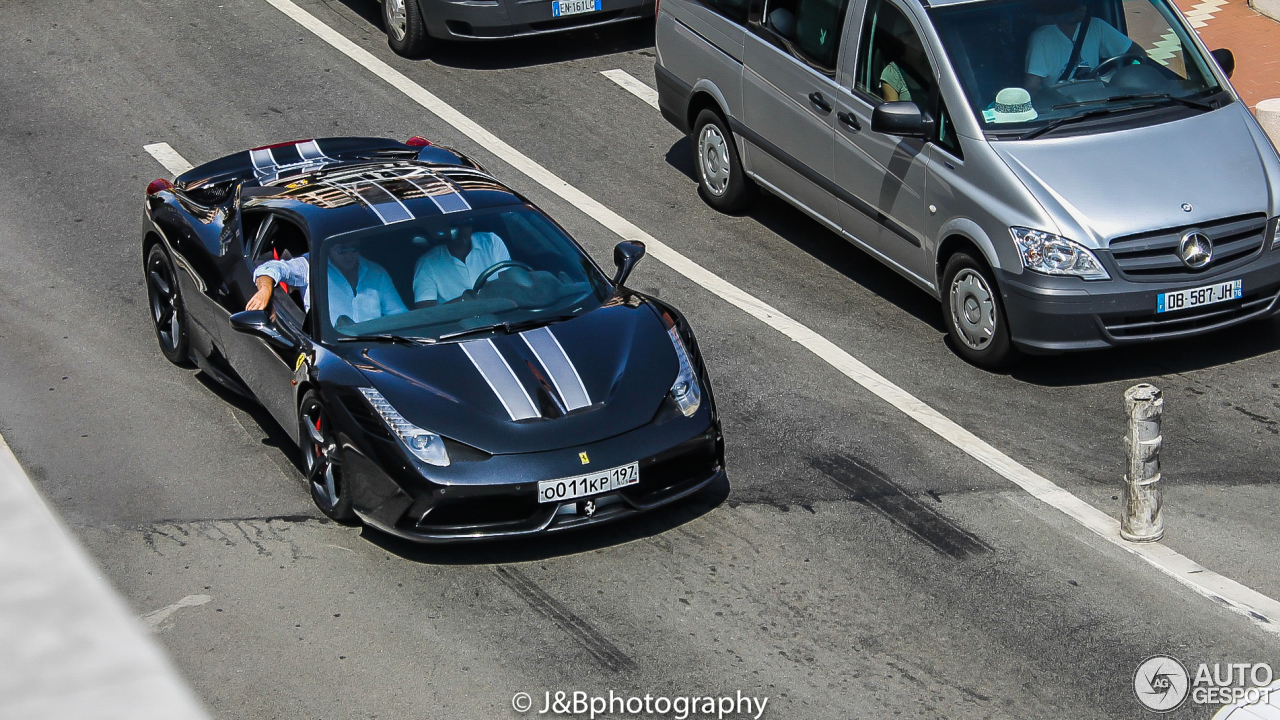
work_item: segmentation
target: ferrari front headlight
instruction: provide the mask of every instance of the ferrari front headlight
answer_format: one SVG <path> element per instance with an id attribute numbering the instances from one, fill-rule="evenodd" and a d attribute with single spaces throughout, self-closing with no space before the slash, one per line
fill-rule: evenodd
<path id="1" fill-rule="evenodd" d="M 373 408 L 384 421 L 392 432 L 411 453 L 424 463 L 437 466 L 449 466 L 450 460 L 441 436 L 424 430 L 409 422 L 374 388 L 360 388 L 360 391 Z"/>
<path id="2" fill-rule="evenodd" d="M 1024 266 L 1028 269 L 1045 274 L 1074 276 L 1089 280 L 1111 279 L 1109 274 L 1093 253 L 1088 249 L 1076 242 L 1051 233 L 1022 227 L 1011 227 L 1010 231 L 1014 239 Z"/>
<path id="3" fill-rule="evenodd" d="M 668 332 L 676 352 L 679 364 L 679 373 L 669 392 L 670 396 L 685 416 L 692 417 L 700 407 L 701 399 L 701 390 L 686 348 L 673 320 L 664 314 L 663 318 L 668 328 Z"/>

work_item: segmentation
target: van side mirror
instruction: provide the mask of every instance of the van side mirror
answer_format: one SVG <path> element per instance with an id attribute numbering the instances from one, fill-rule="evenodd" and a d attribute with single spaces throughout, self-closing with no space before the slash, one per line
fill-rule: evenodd
<path id="1" fill-rule="evenodd" d="M 1232 77 L 1235 67 L 1235 61 L 1233 52 L 1229 49 L 1223 48 L 1211 50 L 1211 55 L 1229 79 Z"/>
<path id="2" fill-rule="evenodd" d="M 278 330 L 268 314 L 260 309 L 253 311 L 244 311 L 230 315 L 229 321 L 232 328 L 238 332 L 255 336 L 266 340 L 277 347 L 288 349 L 295 348 L 295 344 L 288 339 Z"/>
<path id="3" fill-rule="evenodd" d="M 884 102 L 873 109 L 871 121 L 871 128 L 873 132 L 890 135 L 905 137 L 925 138 L 933 134 L 934 121 L 927 113 L 922 113 L 915 103 L 908 101 Z"/>
<path id="4" fill-rule="evenodd" d="M 614 261 L 617 268 L 617 272 L 613 280 L 614 285 L 622 285 L 641 258 L 645 255 L 646 249 L 644 243 L 637 241 L 622 241 L 615 246 Z"/>

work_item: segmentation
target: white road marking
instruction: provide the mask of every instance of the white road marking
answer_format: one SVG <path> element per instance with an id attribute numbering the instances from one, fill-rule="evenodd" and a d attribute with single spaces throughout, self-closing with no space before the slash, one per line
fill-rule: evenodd
<path id="1" fill-rule="evenodd" d="M 160 142 L 143 145 L 142 149 L 150 153 L 153 158 L 176 177 L 194 167 L 173 148 L 169 147 L 169 143 Z"/>
<path id="2" fill-rule="evenodd" d="M 626 90 L 647 103 L 655 109 L 659 109 L 658 92 L 621 69 L 614 69 L 600 72 L 605 76 Z"/>
<path id="3" fill-rule="evenodd" d="M 142 616 L 141 620 L 144 625 L 153 631 L 158 631 L 162 623 L 178 610 L 183 608 L 200 606 L 206 604 L 212 600 L 211 596 L 203 595 L 188 595 L 175 603 Z"/>
<path id="4" fill-rule="evenodd" d="M 1132 544 L 1119 537 L 1119 522 L 1041 476 L 1028 469 L 880 375 L 819 334 L 730 283 L 655 238 L 528 157 L 380 59 L 376 57 L 289 0 L 265 0 L 290 18 L 395 88 L 482 147 L 575 207 L 623 239 L 644 242 L 653 257 L 706 289 L 797 342 L 849 378 L 1043 502 L 1060 511 L 1113 544 L 1137 556 L 1199 594 L 1216 601 L 1254 621 L 1270 632 L 1280 634 L 1280 602 L 1209 570 L 1160 543 Z"/>

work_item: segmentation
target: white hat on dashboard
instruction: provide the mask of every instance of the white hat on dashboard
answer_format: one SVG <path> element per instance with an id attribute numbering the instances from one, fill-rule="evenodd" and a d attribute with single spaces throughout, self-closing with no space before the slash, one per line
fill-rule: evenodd
<path id="1" fill-rule="evenodd" d="M 1003 88 L 996 96 L 993 111 L 994 116 L 993 121 L 997 123 L 1005 123 L 1024 122 L 1036 119 L 1039 115 L 1032 105 L 1030 93 L 1026 89 L 1019 87 Z"/>

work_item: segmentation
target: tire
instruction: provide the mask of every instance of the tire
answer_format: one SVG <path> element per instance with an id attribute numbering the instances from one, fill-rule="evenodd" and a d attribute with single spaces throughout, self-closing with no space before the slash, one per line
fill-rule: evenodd
<path id="1" fill-rule="evenodd" d="M 428 34 L 422 12 L 418 0 L 381 0 L 383 21 L 388 37 L 388 44 L 395 53 L 403 57 L 414 59 L 426 57 L 431 44 L 431 39 Z"/>
<path id="2" fill-rule="evenodd" d="M 174 264 L 163 245 L 157 241 L 148 251 L 144 264 L 145 279 L 148 291 L 148 305 L 157 339 L 163 355 L 171 362 L 177 365 L 185 365 L 189 360 L 189 338 L 186 313 Z"/>
<path id="3" fill-rule="evenodd" d="M 306 472 L 306 481 L 314 502 L 323 514 L 335 521 L 344 524 L 354 524 L 357 518 L 352 508 L 351 494 L 343 474 L 338 445 L 328 415 L 315 391 L 308 391 L 304 396 L 299 407 L 300 441 Z"/>
<path id="4" fill-rule="evenodd" d="M 705 201 L 717 210 L 727 213 L 736 213 L 745 210 L 757 196 L 757 187 L 745 174 L 732 134 L 719 114 L 709 108 L 700 112 L 695 121 L 693 139 L 693 158 L 700 192 Z"/>
<path id="5" fill-rule="evenodd" d="M 943 308 L 944 320 L 956 351 L 962 358 L 979 367 L 989 370 L 999 370 L 1010 366 L 1018 355 L 1011 342 L 1007 318 L 998 288 L 987 265 L 966 252 L 958 252 L 947 261 L 943 276 Z"/>

